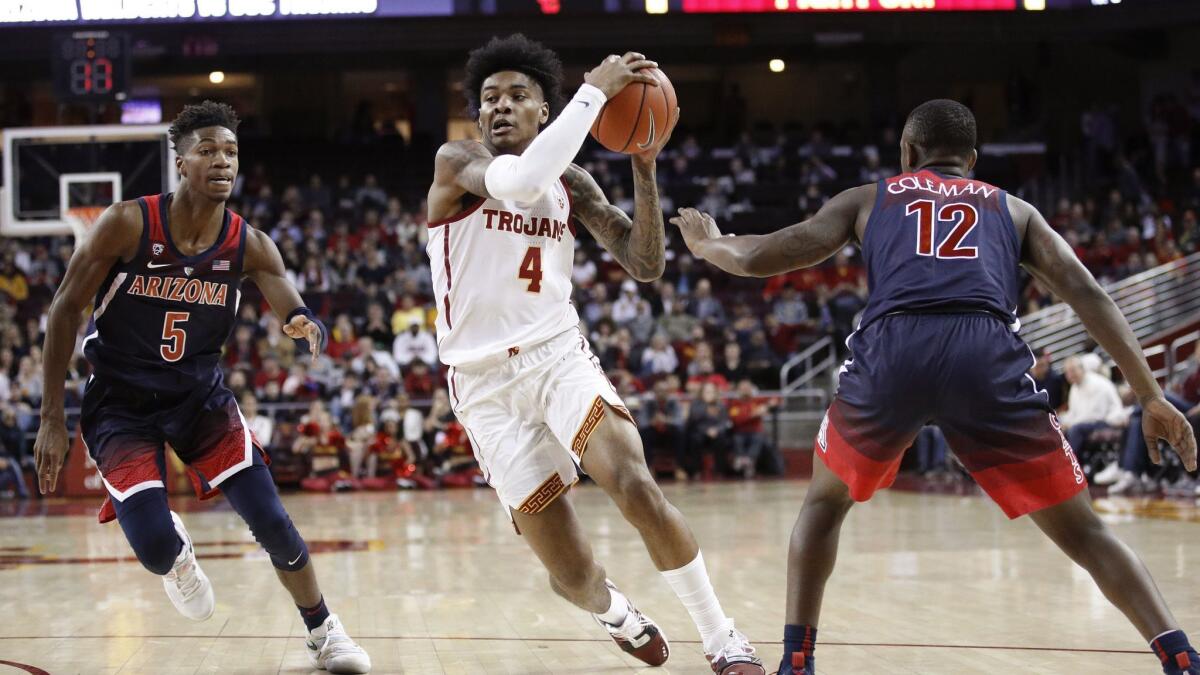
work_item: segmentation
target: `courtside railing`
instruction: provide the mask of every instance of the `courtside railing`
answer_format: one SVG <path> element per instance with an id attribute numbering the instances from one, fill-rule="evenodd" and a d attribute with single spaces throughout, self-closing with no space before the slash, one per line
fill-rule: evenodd
<path id="1" fill-rule="evenodd" d="M 1128 278 L 1104 286 L 1129 321 L 1137 338 L 1143 340 L 1200 318 L 1200 252 L 1151 269 Z M 1054 355 L 1071 355 L 1083 351 L 1091 344 L 1091 340 L 1074 310 L 1064 303 L 1058 303 L 1021 317 L 1021 337 L 1035 350 L 1048 349 Z M 1196 341 L 1200 335 L 1193 333 L 1177 339 L 1169 346 L 1156 346 L 1147 351 L 1148 356 L 1162 354 L 1166 363 L 1155 375 L 1165 378 L 1175 370 L 1179 350 Z"/>

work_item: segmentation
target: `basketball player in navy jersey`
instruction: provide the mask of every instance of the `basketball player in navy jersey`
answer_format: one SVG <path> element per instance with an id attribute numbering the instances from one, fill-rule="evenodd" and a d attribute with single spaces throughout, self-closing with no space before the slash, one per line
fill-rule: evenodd
<path id="1" fill-rule="evenodd" d="M 253 280 L 277 314 L 286 317 L 284 332 L 294 339 L 307 341 L 314 359 L 326 340 L 326 331 L 287 278 L 281 256 L 271 239 L 225 208 L 238 170 L 237 115 L 230 106 L 209 101 L 184 108 L 169 130 L 181 182 L 177 192 L 114 204 L 103 213 L 87 237 L 79 242 L 50 310 L 44 349 L 45 392 L 35 450 L 40 491 L 53 492 L 69 443 L 64 421 L 64 379 L 84 310 L 92 304 L 95 330 L 85 338 L 83 350 L 94 371 L 85 391 L 80 423 L 83 439 L 100 472 L 108 493 L 100 515 L 101 523 L 116 518 L 142 565 L 162 578 L 167 595 L 182 615 L 198 621 L 211 617 L 215 603 L 211 583 L 198 565 L 192 542 L 179 516 L 169 510 L 164 481 L 164 444 L 168 442 L 187 467 L 199 494 L 206 498 L 221 490 L 269 555 L 281 582 L 292 596 L 309 631 L 306 645 L 313 666 L 336 673 L 364 673 L 370 670 L 369 656 L 347 635 L 337 616 L 326 608 L 306 546 L 283 507 L 261 452 L 217 366 L 222 349 L 234 326 L 242 276 Z"/>
<path id="2" fill-rule="evenodd" d="M 1153 461 L 1160 462 L 1159 438 L 1175 447 L 1189 472 L 1196 469 L 1196 440 L 1185 418 L 1165 399 L 1125 318 L 1068 246 L 1033 207 L 995 187 L 966 177 L 976 162 L 976 122 L 969 108 L 951 100 L 930 100 L 909 115 L 901 140 L 902 175 L 845 191 L 827 202 L 812 219 L 763 236 L 722 237 L 712 218 L 689 208 L 674 219 L 693 254 L 735 275 L 765 277 L 820 263 L 851 242 L 859 243 L 868 269 L 869 298 L 857 331 L 847 340 L 854 358 L 844 366 L 836 395 L 817 436 L 813 478 L 791 538 L 782 675 L 816 673 L 813 653 L 824 586 L 834 566 L 840 527 L 851 505 L 892 484 L 903 453 L 926 422 L 937 423 L 960 460 L 1010 519 L 1026 514 L 1074 561 L 1082 566 L 1150 644 L 1167 674 L 1200 674 L 1200 660 L 1140 560 L 1093 513 L 1084 476 L 1042 392 L 1027 374 L 1035 359 L 1015 333 L 1019 265 L 1074 309 L 1088 331 L 1115 361 L 1144 407 L 1143 430 Z"/>

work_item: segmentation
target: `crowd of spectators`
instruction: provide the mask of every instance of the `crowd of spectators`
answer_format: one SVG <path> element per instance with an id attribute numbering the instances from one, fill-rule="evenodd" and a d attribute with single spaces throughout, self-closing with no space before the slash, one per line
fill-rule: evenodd
<path id="1" fill-rule="evenodd" d="M 420 185 L 384 186 L 371 174 L 312 175 L 304 184 L 280 185 L 266 163 L 250 163 L 239 177 L 229 206 L 276 241 L 290 276 L 306 301 L 332 328 L 329 347 L 314 363 L 280 332 L 280 323 L 249 285 L 221 364 L 261 442 L 269 448 L 278 479 L 318 490 L 479 484 L 469 442 L 450 410 L 432 328 L 436 312 L 425 245 L 427 232 Z M 824 264 L 762 281 L 732 278 L 692 259 L 668 225 L 668 266 L 662 280 L 638 285 L 580 228 L 573 276 L 576 304 L 593 351 L 638 420 L 651 466 L 678 479 L 783 472 L 780 448 L 763 422 L 778 408 L 779 369 L 788 358 L 827 334 L 841 345 L 866 302 L 867 278 L 859 252 L 849 245 Z M 765 231 L 809 217 L 839 189 L 893 175 L 898 167 L 895 130 L 884 129 L 877 145 L 845 147 L 818 130 L 759 130 L 726 147 L 704 146 L 695 136 L 683 135 L 659 163 L 663 211 L 694 204 L 713 214 L 728 232 Z M 1057 202 L 1045 215 L 1096 275 L 1110 281 L 1200 249 L 1200 162 L 1171 135 L 1162 153 L 1152 139 L 1141 154 L 1089 143 L 1086 150 L 1088 184 Z M 71 253 L 71 241 L 59 239 L 0 240 L 0 469 L 0 490 L 8 463 L 29 462 L 30 444 L 25 433 L 6 434 L 7 424 L 24 433 L 34 429 L 42 390 L 40 350 L 48 305 Z M 628 161 L 592 149 L 580 161 L 620 209 L 633 211 Z M 88 367 L 78 358 L 68 376 L 67 406 L 77 406 Z M 1054 299 L 1028 279 L 1023 288 L 1024 310 L 1039 308 Z M 938 465 L 938 438 L 924 436 L 922 467 Z"/>

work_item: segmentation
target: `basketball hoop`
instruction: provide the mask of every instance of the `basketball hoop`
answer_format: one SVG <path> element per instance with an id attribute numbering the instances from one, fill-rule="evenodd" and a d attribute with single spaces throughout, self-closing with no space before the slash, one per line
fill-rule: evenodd
<path id="1" fill-rule="evenodd" d="M 97 219 L 106 210 L 107 206 L 79 206 L 68 209 L 63 218 L 70 224 L 74 234 L 77 245 L 82 242 L 83 237 L 89 232 Z"/>

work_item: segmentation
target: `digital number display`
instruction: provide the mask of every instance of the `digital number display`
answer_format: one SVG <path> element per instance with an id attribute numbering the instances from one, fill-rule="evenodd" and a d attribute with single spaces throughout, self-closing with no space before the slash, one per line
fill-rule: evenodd
<path id="1" fill-rule="evenodd" d="M 55 90 L 60 100 L 99 101 L 113 100 L 117 94 L 125 91 L 128 78 L 129 53 L 128 38 L 125 34 L 120 34 L 96 31 L 59 36 L 54 41 L 54 52 Z"/>
<path id="2" fill-rule="evenodd" d="M 720 12 L 730 13 L 793 12 L 851 12 L 874 11 L 1002 11 L 1018 9 L 1017 0 L 683 0 L 683 11 L 695 13 Z"/>

